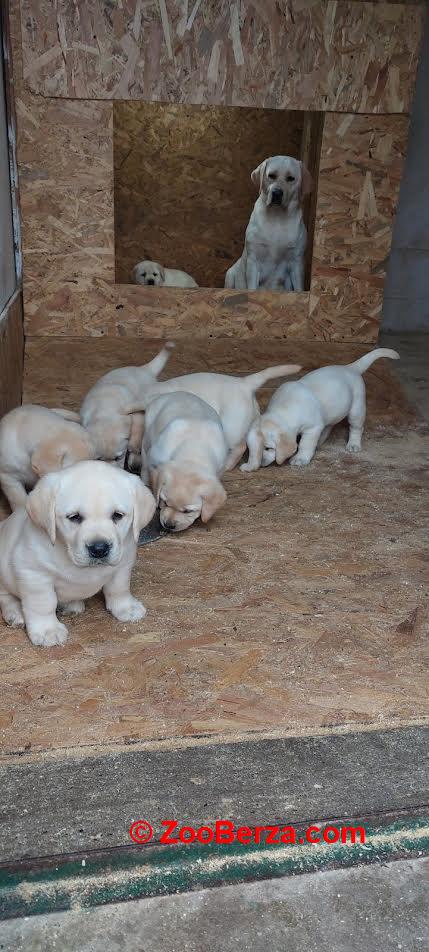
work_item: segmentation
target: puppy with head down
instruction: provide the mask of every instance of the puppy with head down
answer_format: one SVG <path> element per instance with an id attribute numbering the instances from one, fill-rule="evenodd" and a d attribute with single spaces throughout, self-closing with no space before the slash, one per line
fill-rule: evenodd
<path id="1" fill-rule="evenodd" d="M 278 155 L 265 159 L 251 174 L 251 180 L 259 190 L 259 196 L 254 206 L 246 231 L 243 254 L 227 272 L 225 279 L 225 287 L 230 288 L 255 290 L 259 288 L 298 292 L 304 290 L 304 255 L 308 238 L 302 211 L 302 199 L 312 191 L 312 177 L 302 162 L 289 156 Z"/>
<path id="2" fill-rule="evenodd" d="M 293 466 L 304 466 L 310 463 L 318 446 L 322 445 L 329 436 L 334 425 L 347 417 L 349 426 L 349 438 L 346 449 L 350 452 L 358 452 L 361 448 L 361 442 L 366 413 L 366 397 L 363 373 L 377 360 L 384 357 L 397 360 L 399 355 L 391 349 L 377 348 L 350 364 L 326 366 L 310 372 L 296 382 L 286 383 L 279 387 L 271 399 L 266 411 L 249 431 L 247 439 L 249 454 L 248 462 L 240 466 L 243 471 L 250 472 L 274 462 L 281 465 L 288 458 Z"/>
<path id="3" fill-rule="evenodd" d="M 144 617 L 146 609 L 130 592 L 130 578 L 136 555 L 136 546 L 140 531 L 151 519 L 155 510 L 155 501 L 151 493 L 137 477 L 98 461 L 80 462 L 62 471 L 43 476 L 29 496 L 26 509 L 20 507 L 0 525 L 0 609 L 6 623 L 14 627 L 25 627 L 33 645 L 49 646 L 65 644 L 68 629 L 57 618 L 57 608 L 61 607 L 64 613 L 77 614 L 84 610 L 84 600 L 103 589 L 106 607 L 118 620 L 132 622 Z"/>
<path id="4" fill-rule="evenodd" d="M 71 411 L 61 410 L 52 410 L 38 405 L 24 405 L 13 410 L 4 416 L 0 422 L 0 485 L 13 511 L 19 506 L 25 506 L 27 501 L 27 489 L 33 488 L 39 477 L 83 460 L 94 459 L 96 454 L 95 447 L 89 433 L 79 423 L 79 415 Z"/>
<path id="5" fill-rule="evenodd" d="M 146 412 L 145 431 L 142 450 L 142 480 L 149 480 L 160 507 L 160 519 L 163 526 L 173 532 L 183 531 L 199 518 L 206 523 L 226 500 L 226 493 L 220 481 L 227 460 L 228 450 L 220 419 L 215 410 L 203 400 L 193 394 L 182 392 L 173 392 L 155 398 L 149 405 Z"/>
<path id="6" fill-rule="evenodd" d="M 83 425 L 88 431 L 96 446 L 97 456 L 122 468 L 128 450 L 133 458 L 129 461 L 133 469 L 139 463 L 144 424 L 144 416 L 140 411 L 143 396 L 156 382 L 157 377 L 164 367 L 174 346 L 173 342 L 168 342 L 155 358 L 145 365 L 118 368 L 109 372 L 97 381 L 84 398 L 80 411 L 80 417 Z"/>
<path id="7" fill-rule="evenodd" d="M 188 288 L 196 288 L 199 286 L 192 277 L 187 273 L 178 269 L 165 268 L 157 262 L 149 260 L 145 260 L 140 262 L 134 267 L 131 275 L 133 283 L 148 286 L 165 287 Z"/>

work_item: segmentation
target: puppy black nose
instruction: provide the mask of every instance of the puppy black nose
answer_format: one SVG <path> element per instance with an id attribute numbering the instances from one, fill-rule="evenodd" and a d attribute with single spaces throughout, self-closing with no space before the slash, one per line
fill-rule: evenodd
<path id="1" fill-rule="evenodd" d="M 165 528 L 168 530 L 174 530 L 175 526 L 175 525 L 173 522 L 169 521 L 165 521 L 163 524 L 164 528 Z"/>
<path id="2" fill-rule="evenodd" d="M 111 549 L 111 543 L 104 540 L 96 540 L 86 546 L 89 554 L 92 558 L 103 559 L 107 557 Z"/>
<path id="3" fill-rule="evenodd" d="M 154 285 L 155 283 L 154 278 L 153 280 L 152 278 L 147 280 L 147 285 Z"/>

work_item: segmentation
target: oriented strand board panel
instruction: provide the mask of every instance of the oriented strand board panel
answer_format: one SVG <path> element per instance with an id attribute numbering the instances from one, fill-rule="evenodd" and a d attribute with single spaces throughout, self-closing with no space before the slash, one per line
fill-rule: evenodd
<path id="1" fill-rule="evenodd" d="M 21 403 L 24 354 L 24 346 L 22 300 L 22 295 L 20 289 L 13 296 L 0 316 L 0 418 L 6 413 Z"/>
<path id="2" fill-rule="evenodd" d="M 404 116 L 378 116 L 343 116 L 332 114 L 325 117 L 319 170 L 318 193 L 313 252 L 310 309 L 310 324 L 315 336 L 333 340 L 361 340 L 376 341 L 380 324 L 385 274 L 408 136 L 408 118 Z"/>
<path id="3" fill-rule="evenodd" d="M 212 522 L 140 549 L 132 581 L 132 591 L 146 602 L 148 617 L 136 625 L 119 624 L 106 613 L 100 596 L 90 600 L 85 614 L 69 621 L 70 637 L 67 647 L 43 650 L 32 647 L 24 633 L 0 626 L 0 743 L 2 752 L 207 734 L 229 734 L 276 729 L 298 734 L 334 726 L 388 726 L 416 722 L 427 716 L 427 564 L 425 518 L 428 436 L 411 426 L 412 416 L 384 361 L 367 373 L 369 416 L 363 453 L 353 456 L 344 451 L 344 431 L 327 442 L 309 468 L 271 467 L 246 477 L 239 470 L 227 475 L 228 502 Z M 149 356 L 147 346 L 129 341 L 59 341 L 30 340 L 27 358 L 26 398 L 55 405 L 74 403 L 101 368 Z M 244 371 L 301 355 L 306 366 L 355 357 L 365 348 L 322 343 L 271 346 L 266 342 L 212 342 L 173 356 L 170 371 L 202 367 Z"/>
<path id="4" fill-rule="evenodd" d="M 258 191 L 250 180 L 251 173 L 267 156 L 285 154 L 300 158 L 304 118 L 304 112 L 216 107 L 190 106 L 135 102 L 114 103 L 114 180 L 116 281 L 128 284 L 133 265 L 145 258 L 157 261 L 167 267 L 179 268 L 192 275 L 201 288 L 223 288 L 226 271 L 242 253 L 246 228 Z"/>
<path id="5" fill-rule="evenodd" d="M 25 83 L 31 91 L 44 96 L 91 99 L 142 99 L 162 101 L 354 112 L 403 112 L 410 107 L 424 14 L 423 5 L 357 2 L 353 0 L 279 0 L 245 0 L 185 1 L 160 0 L 159 4 L 130 0 L 122 4 L 91 0 L 78 4 L 63 0 L 21 0 Z"/>

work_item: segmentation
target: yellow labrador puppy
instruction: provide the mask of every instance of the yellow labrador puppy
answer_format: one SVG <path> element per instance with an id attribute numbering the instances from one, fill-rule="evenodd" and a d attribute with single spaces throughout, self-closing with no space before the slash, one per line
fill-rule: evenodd
<path id="1" fill-rule="evenodd" d="M 259 188 L 259 196 L 254 206 L 246 231 L 243 254 L 226 273 L 225 288 L 256 290 L 260 288 L 298 292 L 304 290 L 304 256 L 307 240 L 307 234 L 302 211 L 302 198 L 312 190 L 312 177 L 302 162 L 289 156 L 279 155 L 264 160 L 251 174 L 252 183 Z"/>
<path id="2" fill-rule="evenodd" d="M 175 344 L 169 341 L 156 357 L 146 365 L 117 368 L 100 378 L 87 394 L 81 406 L 80 415 L 82 423 L 88 430 L 96 445 L 97 455 L 106 461 L 123 468 L 127 451 L 137 456 L 139 461 L 144 425 L 144 415 L 137 412 L 141 407 L 142 398 L 148 388 L 154 386 L 157 377 L 164 367 Z M 130 460 L 135 464 L 137 460 Z"/>
<path id="3" fill-rule="evenodd" d="M 228 450 L 220 418 L 210 405 L 193 394 L 182 392 L 174 392 L 154 398 L 146 411 L 145 432 L 142 450 L 142 479 L 150 482 L 160 506 L 160 519 L 163 526 L 172 531 L 181 531 L 187 528 L 200 517 L 203 522 L 207 522 L 226 500 L 226 493 L 219 478 L 224 472 Z"/>
<path id="4" fill-rule="evenodd" d="M 158 383 L 148 391 L 140 408 L 145 409 L 155 396 L 176 391 L 191 393 L 208 403 L 219 416 L 229 451 L 225 469 L 232 469 L 241 458 L 246 448 L 246 436 L 252 424 L 259 419 L 259 409 L 255 396 L 256 391 L 271 379 L 293 374 L 301 370 L 300 366 L 287 364 L 271 367 L 259 372 L 243 377 L 236 377 L 228 375 L 204 372 L 181 376 Z"/>
<path id="5" fill-rule="evenodd" d="M 83 460 L 94 459 L 96 454 L 94 445 L 89 434 L 79 423 L 79 415 L 70 411 L 57 409 L 53 410 L 38 405 L 24 405 L 9 412 L 0 422 L 0 485 L 9 502 L 12 510 L 27 503 L 27 489 L 33 488 L 39 477 Z"/>
<path id="6" fill-rule="evenodd" d="M 68 633 L 67 628 L 56 617 L 57 606 L 70 615 L 84 612 L 84 600 L 103 589 L 107 610 L 120 621 L 132 622 L 143 618 L 146 612 L 144 606 L 130 594 L 130 578 L 136 555 L 136 545 L 140 531 L 151 519 L 156 508 L 153 496 L 137 477 L 98 461 L 80 462 L 64 470 L 44 476 L 29 496 L 26 509 L 20 507 L 0 525 L 0 609 L 6 623 L 14 627 L 25 627 L 33 645 L 48 646 L 65 644 Z"/>
<path id="7" fill-rule="evenodd" d="M 165 268 L 157 262 L 145 260 L 136 265 L 133 270 L 131 275 L 133 283 L 148 286 L 187 288 L 198 288 L 198 285 L 190 275 L 182 270 L 176 269 Z"/>

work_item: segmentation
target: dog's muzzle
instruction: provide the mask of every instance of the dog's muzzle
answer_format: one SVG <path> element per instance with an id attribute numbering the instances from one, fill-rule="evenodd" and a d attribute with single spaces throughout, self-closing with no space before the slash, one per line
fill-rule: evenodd
<path id="1" fill-rule="evenodd" d="M 155 280 L 151 278 L 152 279 L 147 279 L 146 284 L 152 286 L 156 285 L 155 284 Z"/>
<path id="2" fill-rule="evenodd" d="M 281 205 L 282 203 L 283 195 L 283 191 L 282 190 L 278 188 L 273 188 L 272 191 L 271 196 L 271 200 L 273 205 Z"/>

